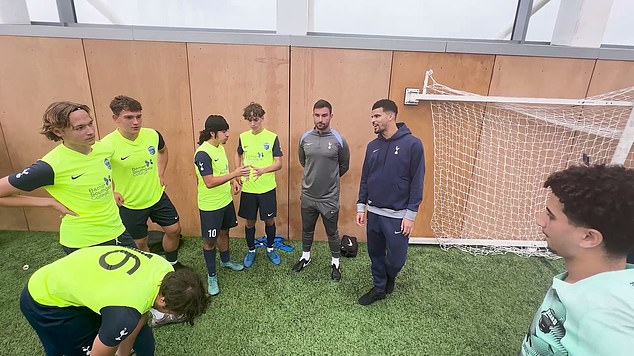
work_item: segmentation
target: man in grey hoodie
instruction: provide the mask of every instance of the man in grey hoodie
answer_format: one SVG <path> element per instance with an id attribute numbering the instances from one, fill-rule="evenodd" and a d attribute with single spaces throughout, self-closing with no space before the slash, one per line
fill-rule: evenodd
<path id="1" fill-rule="evenodd" d="M 318 217 L 321 216 L 326 232 L 332 256 L 331 265 L 331 278 L 335 281 L 341 280 L 340 259 L 340 240 L 338 230 L 338 225 L 340 178 L 348 171 L 350 154 L 348 145 L 341 135 L 335 130 L 330 128 L 330 122 L 333 116 L 331 104 L 325 100 L 321 99 L 314 104 L 313 111 L 314 129 L 304 132 L 299 141 L 299 160 L 304 169 L 302 181 L 301 207 L 303 252 L 299 260 L 293 267 L 293 271 L 299 272 L 311 262 L 310 253 L 314 236 L 314 230 Z"/>

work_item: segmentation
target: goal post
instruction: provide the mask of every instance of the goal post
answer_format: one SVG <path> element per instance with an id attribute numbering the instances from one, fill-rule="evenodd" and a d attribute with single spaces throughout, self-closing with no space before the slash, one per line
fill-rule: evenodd
<path id="1" fill-rule="evenodd" d="M 450 88 L 436 82 L 428 70 L 423 89 L 406 88 L 405 105 L 415 105 L 422 100 L 430 103 L 433 127 L 433 151 L 434 209 L 431 223 L 433 238 L 410 238 L 411 243 L 438 243 L 444 247 L 459 247 L 473 253 L 484 254 L 510 252 L 531 255 L 541 255 L 546 245 L 540 230 L 535 223 L 534 214 L 544 208 L 547 192 L 542 185 L 549 174 L 575 164 L 625 164 L 630 154 L 634 140 L 634 87 L 582 99 L 523 98 L 514 97 L 483 96 Z"/>

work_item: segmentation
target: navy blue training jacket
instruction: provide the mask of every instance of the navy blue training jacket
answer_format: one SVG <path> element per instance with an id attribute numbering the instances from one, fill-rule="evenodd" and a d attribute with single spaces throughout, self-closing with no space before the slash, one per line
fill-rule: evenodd
<path id="1" fill-rule="evenodd" d="M 366 205 L 380 209 L 388 209 L 386 214 L 381 215 L 404 217 L 413 220 L 415 217 L 422 199 L 425 167 L 423 146 L 421 140 L 414 136 L 404 123 L 397 123 L 398 131 L 387 140 L 380 134 L 368 144 L 365 155 L 361 177 L 358 202 L 359 206 Z"/>

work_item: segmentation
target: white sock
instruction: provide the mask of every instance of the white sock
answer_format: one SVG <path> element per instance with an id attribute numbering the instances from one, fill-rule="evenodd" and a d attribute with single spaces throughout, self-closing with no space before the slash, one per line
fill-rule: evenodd
<path id="1" fill-rule="evenodd" d="M 339 268 L 339 263 L 340 259 L 338 258 L 332 257 L 331 264 L 334 264 L 336 268 Z"/>
<path id="2" fill-rule="evenodd" d="M 171 262 L 173 261 L 168 261 L 172 266 L 177 264 L 175 263 L 178 263 L 178 260 L 175 261 Z"/>
<path id="3" fill-rule="evenodd" d="M 303 259 L 307 261 L 310 260 L 310 251 L 306 252 L 302 252 L 301 260 L 302 259 Z"/>
<path id="4" fill-rule="evenodd" d="M 254 253 L 257 251 L 255 249 L 251 250 L 250 249 L 247 251 Z"/>
<path id="5" fill-rule="evenodd" d="M 150 311 L 152 314 L 154 318 L 158 320 L 164 317 L 165 313 L 163 313 L 153 308 L 151 308 Z"/>
<path id="6" fill-rule="evenodd" d="M 273 248 L 271 247 L 267 247 L 267 252 L 269 252 L 273 251 Z"/>

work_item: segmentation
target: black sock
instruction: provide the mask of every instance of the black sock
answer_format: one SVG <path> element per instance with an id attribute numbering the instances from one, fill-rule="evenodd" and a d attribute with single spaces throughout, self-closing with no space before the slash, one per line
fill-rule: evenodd
<path id="1" fill-rule="evenodd" d="M 178 258 L 178 249 L 175 250 L 170 252 L 166 252 L 165 255 L 165 259 L 172 264 L 174 264 L 177 262 Z"/>
<path id="2" fill-rule="evenodd" d="M 269 226 L 265 226 L 265 230 L 267 241 L 267 246 L 268 248 L 272 248 L 273 246 L 276 233 L 276 226 L 277 225 L 273 224 Z"/>
<path id="3" fill-rule="evenodd" d="M 249 250 L 255 250 L 255 230 L 256 232 L 255 226 L 249 228 L 245 226 L 245 238 L 247 246 Z"/>
<path id="4" fill-rule="evenodd" d="M 221 262 L 226 263 L 230 261 L 230 251 L 228 250 L 226 251 L 222 251 L 220 252 L 220 256 Z"/>
<path id="5" fill-rule="evenodd" d="M 216 273 L 216 264 L 215 260 L 216 256 L 216 250 L 215 248 L 211 250 L 207 250 L 203 249 L 203 253 L 209 276 L 214 276 Z"/>

